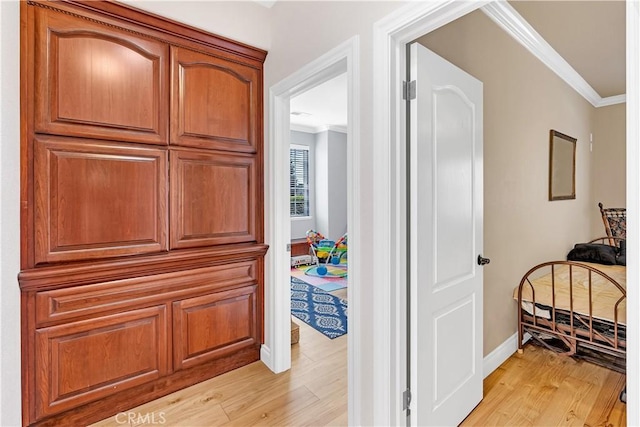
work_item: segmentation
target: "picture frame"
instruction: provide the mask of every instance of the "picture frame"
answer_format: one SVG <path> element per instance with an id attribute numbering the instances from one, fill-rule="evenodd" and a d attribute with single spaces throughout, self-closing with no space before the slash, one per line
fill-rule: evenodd
<path id="1" fill-rule="evenodd" d="M 551 129 L 550 134 L 549 177 L 549 201 L 576 199 L 575 177 L 576 169 L 576 151 L 577 139 L 555 130 Z"/>

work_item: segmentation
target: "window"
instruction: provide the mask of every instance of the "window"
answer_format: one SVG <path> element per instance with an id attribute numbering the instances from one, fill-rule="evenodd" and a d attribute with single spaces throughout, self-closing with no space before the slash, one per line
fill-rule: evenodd
<path id="1" fill-rule="evenodd" d="M 290 149 L 290 217 L 303 217 L 310 216 L 309 201 L 310 196 L 309 173 L 309 147 L 303 146 L 292 145 Z"/>

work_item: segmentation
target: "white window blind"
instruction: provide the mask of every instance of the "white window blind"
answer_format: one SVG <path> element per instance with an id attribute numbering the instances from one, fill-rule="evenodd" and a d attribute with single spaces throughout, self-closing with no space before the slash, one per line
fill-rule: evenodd
<path id="1" fill-rule="evenodd" d="M 300 146 L 290 147 L 290 217 L 304 217 L 310 215 L 309 210 L 309 151 L 308 147 Z"/>

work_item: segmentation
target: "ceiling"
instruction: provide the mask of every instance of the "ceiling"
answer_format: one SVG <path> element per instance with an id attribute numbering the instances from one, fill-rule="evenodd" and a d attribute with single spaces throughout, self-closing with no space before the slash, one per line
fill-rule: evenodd
<path id="1" fill-rule="evenodd" d="M 291 99 L 290 104 L 290 120 L 295 130 L 300 130 L 313 132 L 317 132 L 331 128 L 338 130 L 342 129 L 346 132 L 347 118 L 347 75 L 344 73 Z"/>
<path id="2" fill-rule="evenodd" d="M 626 85 L 625 80 L 625 1 L 611 0 L 609 1 L 511 1 L 510 4 L 589 84 L 602 98 L 624 94 Z"/>
<path id="3" fill-rule="evenodd" d="M 533 38 L 542 44 L 547 44 L 568 63 L 568 69 L 573 69 L 600 98 L 604 99 L 624 95 L 626 91 L 625 74 L 626 59 L 625 54 L 625 2 L 621 0 L 595 1 L 509 1 L 514 17 L 533 27 Z M 291 99 L 291 117 L 292 129 L 316 132 L 329 128 L 346 129 L 347 119 L 347 82 L 344 74 Z"/>

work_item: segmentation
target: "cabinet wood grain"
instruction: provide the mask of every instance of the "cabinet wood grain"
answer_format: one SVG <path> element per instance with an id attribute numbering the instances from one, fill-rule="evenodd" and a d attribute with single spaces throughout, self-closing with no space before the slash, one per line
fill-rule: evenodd
<path id="1" fill-rule="evenodd" d="M 215 153 L 196 150 L 172 149 L 170 153 L 171 183 L 171 248 L 181 248 L 256 241 L 256 222 L 257 200 L 256 187 L 257 175 L 254 156 L 228 153 Z"/>
<path id="2" fill-rule="evenodd" d="M 266 52 L 112 1 L 28 0 L 21 3 L 21 271 L 18 277 L 21 294 L 22 387 L 23 425 L 84 425 L 257 360 L 263 339 L 264 256 L 268 248 L 263 241 L 262 69 Z"/>
<path id="3" fill-rule="evenodd" d="M 261 113 L 259 106 L 259 98 L 262 92 L 258 70 L 241 64 L 223 60 L 217 57 L 173 46 L 171 52 L 172 71 L 171 132 L 171 144 L 204 148 L 245 152 L 256 152 L 257 122 Z"/>
<path id="4" fill-rule="evenodd" d="M 161 149 L 92 140 L 39 136 L 34 139 L 35 163 L 35 201 L 36 263 L 90 259 L 154 252 L 167 250 L 167 152 Z"/>
<path id="5" fill-rule="evenodd" d="M 169 44 L 143 38 L 117 28 L 110 27 L 68 14 L 55 13 L 39 8 L 35 10 L 35 36 L 36 60 L 41 66 L 35 68 L 36 89 L 35 98 L 37 132 L 132 141 L 166 145 L 168 141 L 168 98 Z"/>
<path id="6" fill-rule="evenodd" d="M 36 360 L 36 370 L 39 380 L 39 390 L 36 416 L 50 415 L 99 398 L 158 378 L 169 371 L 167 354 L 168 348 L 166 306 L 160 306 L 74 323 L 36 330 L 36 352 L 39 356 Z"/>

